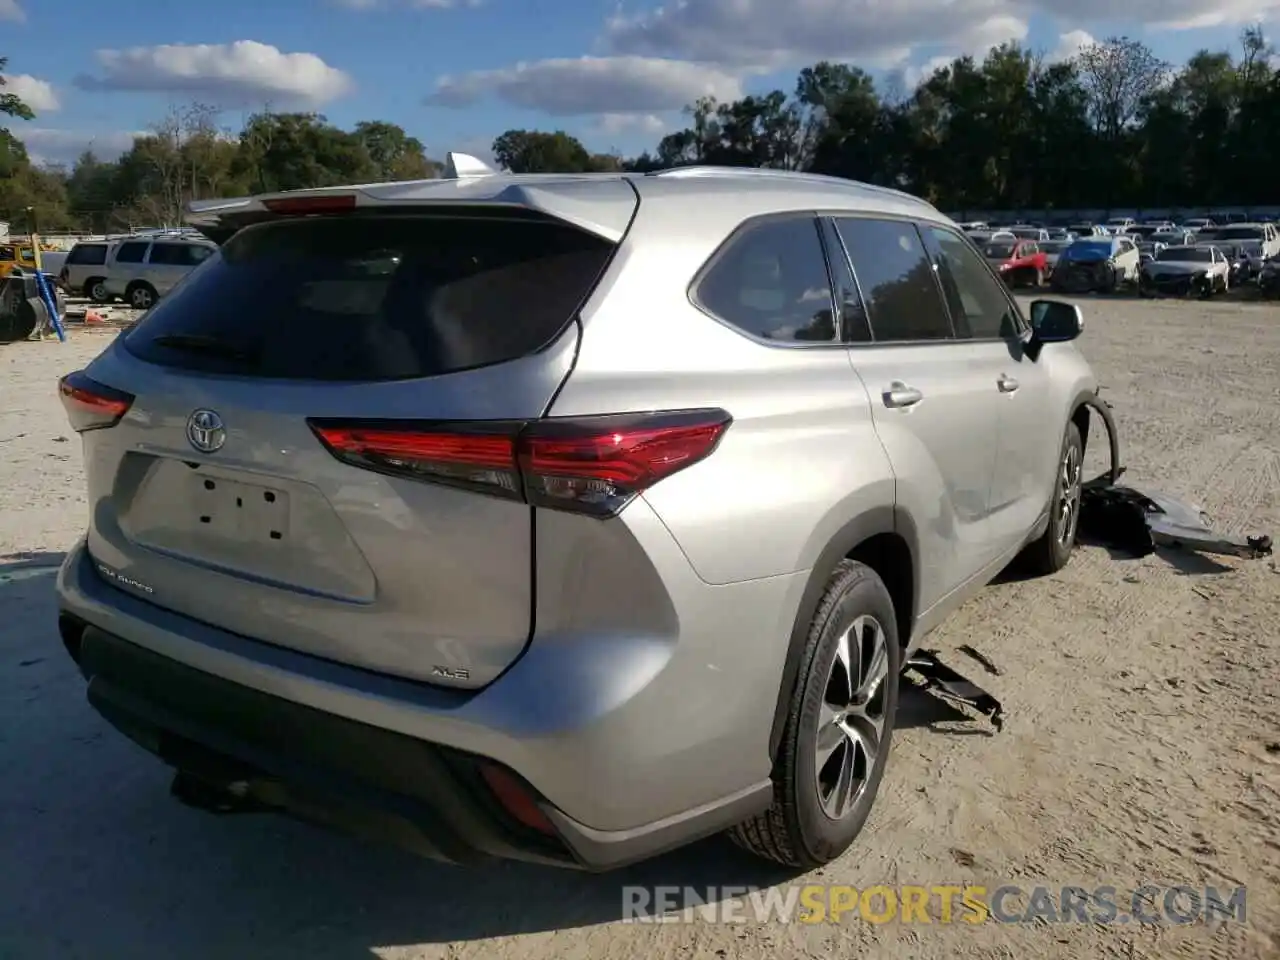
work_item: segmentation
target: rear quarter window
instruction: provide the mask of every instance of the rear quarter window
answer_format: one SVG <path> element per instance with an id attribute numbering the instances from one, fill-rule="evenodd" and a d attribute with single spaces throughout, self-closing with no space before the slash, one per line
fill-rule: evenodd
<path id="1" fill-rule="evenodd" d="M 66 263 L 80 265 L 102 265 L 106 262 L 108 247 L 104 244 L 77 244 L 68 255 Z"/>
<path id="2" fill-rule="evenodd" d="M 396 215 L 288 220 L 246 228 L 226 242 L 151 311 L 123 340 L 127 350 L 144 360 L 174 367 L 268 378 L 337 381 L 379 381 L 432 376 L 514 360 L 544 348 L 562 332 L 596 284 L 615 247 L 608 242 L 568 226 L 548 221 Z"/>
<path id="3" fill-rule="evenodd" d="M 127 242 L 120 245 L 114 258 L 117 263 L 135 264 L 143 262 L 149 246 L 149 242 Z"/>

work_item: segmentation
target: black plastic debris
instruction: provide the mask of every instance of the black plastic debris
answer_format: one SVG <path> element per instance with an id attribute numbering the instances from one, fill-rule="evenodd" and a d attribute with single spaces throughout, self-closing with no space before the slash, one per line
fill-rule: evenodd
<path id="1" fill-rule="evenodd" d="M 1139 557 L 1151 554 L 1157 547 L 1178 548 L 1211 554 L 1237 556 L 1251 559 L 1271 555 L 1273 546 L 1271 536 L 1264 535 L 1239 537 L 1217 533 L 1210 526 L 1208 516 L 1196 507 L 1157 493 L 1146 494 L 1126 486 L 1098 484 L 1086 486 L 1082 492 L 1080 530 L 1083 536 Z"/>
<path id="2" fill-rule="evenodd" d="M 923 680 L 925 689 L 935 691 L 950 700 L 967 705 L 990 718 L 991 723 L 998 731 L 1003 729 L 1003 707 L 995 697 L 941 661 L 936 651 L 922 650 L 912 655 L 907 662 L 907 670 L 913 672 Z"/>
<path id="3" fill-rule="evenodd" d="M 1079 532 L 1083 537 L 1139 557 L 1149 555 L 1159 547 L 1190 550 L 1205 553 L 1242 557 L 1251 559 L 1270 555 L 1274 546 L 1269 535 L 1234 536 L 1217 533 L 1211 527 L 1209 517 L 1197 507 L 1160 493 L 1146 493 L 1117 482 L 1126 469 L 1121 464 L 1117 429 L 1109 404 L 1096 395 L 1086 402 L 1100 414 L 1106 427 L 1110 449 L 1110 467 L 1107 473 L 1083 485 L 1080 506 Z"/>

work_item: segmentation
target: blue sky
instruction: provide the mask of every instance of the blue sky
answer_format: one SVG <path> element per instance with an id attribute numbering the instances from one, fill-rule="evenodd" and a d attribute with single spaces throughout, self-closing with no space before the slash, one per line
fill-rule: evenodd
<path id="1" fill-rule="evenodd" d="M 12 125 L 35 157 L 66 162 L 89 144 L 109 158 L 173 107 L 196 101 L 225 107 L 221 123 L 235 132 L 246 113 L 263 108 L 316 110 L 343 127 L 365 118 L 393 121 L 421 139 L 436 157 L 453 148 L 484 154 L 494 136 L 509 128 L 566 129 L 593 149 L 637 153 L 680 125 L 679 107 L 704 92 L 724 96 L 791 86 L 798 68 L 822 58 L 855 62 L 886 78 L 896 73 L 909 83 L 938 58 L 982 52 L 992 44 L 1015 37 L 1051 55 L 1068 52 L 1089 38 L 1123 34 L 1143 39 L 1169 61 L 1180 61 L 1200 47 L 1236 48 L 1240 27 L 1280 7 L 1280 0 L 1126 0 L 763 0 L 670 0 L 665 8 L 645 0 L 364 0 L 226 0 L 162 4 L 154 0 L 63 0 L 41 12 L 35 0 L 0 0 L 0 55 L 8 55 L 11 88 L 38 110 L 37 121 Z"/>

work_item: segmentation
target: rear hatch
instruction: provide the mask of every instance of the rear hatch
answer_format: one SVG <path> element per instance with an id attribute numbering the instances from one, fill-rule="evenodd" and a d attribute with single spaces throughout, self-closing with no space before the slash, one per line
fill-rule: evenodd
<path id="1" fill-rule="evenodd" d="M 532 629 L 532 509 L 517 496 L 505 497 L 500 474 L 487 475 L 473 448 L 435 444 L 444 482 L 419 482 L 392 451 L 362 458 L 347 448 L 382 422 L 448 423 L 454 436 L 480 424 L 541 418 L 571 366 L 578 339 L 577 313 L 611 259 L 617 241 L 528 209 L 450 207 L 376 208 L 349 215 L 276 218 L 240 231 L 84 372 L 85 402 L 95 393 L 128 393 L 127 412 L 107 428 L 83 430 L 92 514 L 88 548 L 105 579 L 149 602 L 242 635 L 377 671 L 470 688 L 489 682 L 521 654 Z M 617 183 L 632 205 L 631 187 Z"/>

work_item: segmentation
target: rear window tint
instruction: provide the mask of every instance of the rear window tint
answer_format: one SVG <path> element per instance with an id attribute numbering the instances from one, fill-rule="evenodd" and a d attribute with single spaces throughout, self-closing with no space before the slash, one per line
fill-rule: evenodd
<path id="1" fill-rule="evenodd" d="M 391 380 L 430 376 L 510 361 L 537 351 L 563 331 L 595 284 L 614 249 L 608 242 L 564 225 L 543 222 L 452 217 L 388 216 L 291 220 L 251 227 L 233 237 L 140 321 L 124 340 L 127 350 L 147 361 L 181 368 L 270 378 L 345 381 Z"/>
<path id="2" fill-rule="evenodd" d="M 108 248 L 106 244 L 77 244 L 68 255 L 66 263 L 70 264 L 91 265 L 105 265 Z"/>

